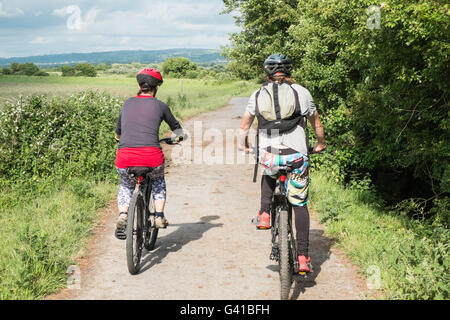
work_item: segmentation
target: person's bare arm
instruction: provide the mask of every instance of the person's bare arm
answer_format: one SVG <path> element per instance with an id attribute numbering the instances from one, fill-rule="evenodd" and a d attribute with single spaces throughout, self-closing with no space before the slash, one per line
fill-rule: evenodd
<path id="1" fill-rule="evenodd" d="M 325 139 L 324 130 L 318 114 L 317 109 L 312 116 L 308 117 L 309 122 L 310 122 L 318 140 L 318 142 L 314 145 L 313 152 L 316 153 L 320 152 L 326 149 L 326 143 Z"/>
<path id="2" fill-rule="evenodd" d="M 238 149 L 242 151 L 248 152 L 252 152 L 253 151 L 251 147 L 249 146 L 248 137 L 248 133 L 251 126 L 254 120 L 255 116 L 251 114 L 247 111 L 245 111 L 241 121 L 239 132 L 238 143 Z"/>

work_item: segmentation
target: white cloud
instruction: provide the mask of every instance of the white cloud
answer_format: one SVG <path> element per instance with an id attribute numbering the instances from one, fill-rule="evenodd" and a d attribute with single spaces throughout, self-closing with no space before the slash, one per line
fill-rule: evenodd
<path id="1" fill-rule="evenodd" d="M 31 44 L 48 44 L 52 42 L 53 42 L 51 38 L 47 38 L 40 36 L 35 37 L 33 40 L 30 41 Z"/>
<path id="2" fill-rule="evenodd" d="M 38 1 L 14 0 L 15 7 L 27 8 L 24 15 L 18 19 L 10 19 L 0 31 L 0 55 L 11 56 L 21 56 L 70 52 L 83 52 L 142 49 L 147 50 L 178 48 L 204 48 L 217 49 L 228 43 L 229 33 L 240 31 L 231 15 L 219 15 L 223 8 L 223 0 L 150 0 L 136 0 L 135 5 L 131 6 L 125 1 L 98 0 L 94 1 L 80 0 L 42 0 Z M 9 1 L 0 0 L 0 12 L 14 13 L 14 7 L 9 6 Z M 27 39 L 25 46 L 22 39 Z M 1 6 L 3 2 L 6 6 Z"/>
<path id="3" fill-rule="evenodd" d="M 98 9 L 92 9 L 88 11 L 86 15 L 82 19 L 82 12 L 79 6 L 75 5 L 70 5 L 63 8 L 53 10 L 54 15 L 62 17 L 69 15 L 66 22 L 67 29 L 72 30 L 78 30 L 85 29 L 94 23 L 99 11 Z"/>
<path id="4" fill-rule="evenodd" d="M 3 4 L 4 3 L 0 2 L 0 17 L 8 17 L 22 15 L 25 13 L 19 8 L 14 9 L 16 10 L 10 11 L 5 11 L 3 8 Z"/>

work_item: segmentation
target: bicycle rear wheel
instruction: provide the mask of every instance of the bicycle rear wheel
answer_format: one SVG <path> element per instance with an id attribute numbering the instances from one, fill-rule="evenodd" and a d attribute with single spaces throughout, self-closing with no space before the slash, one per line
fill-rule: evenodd
<path id="1" fill-rule="evenodd" d="M 143 220 L 145 212 L 144 203 L 142 196 L 137 189 L 131 200 L 128 212 L 128 218 L 126 232 L 127 238 L 126 243 L 126 247 L 127 263 L 130 274 L 137 274 L 139 270 L 140 266 L 140 262 L 142 251 L 144 239 L 143 228 Z"/>
<path id="2" fill-rule="evenodd" d="M 144 245 L 147 250 L 150 251 L 154 249 L 159 229 L 155 227 L 155 216 L 154 214 L 155 210 L 154 205 L 154 201 L 152 196 L 150 193 L 149 204 L 149 210 L 150 214 L 148 218 L 149 219 L 148 224 L 148 228 L 149 228 L 146 232 Z"/>
<path id="3" fill-rule="evenodd" d="M 279 227 L 279 242 L 280 240 L 279 249 L 280 257 L 279 261 L 280 271 L 280 296 L 281 300 L 287 300 L 289 297 L 290 290 L 292 283 L 292 262 L 290 245 L 289 240 L 289 230 L 288 215 L 288 211 L 282 209 L 279 213 L 280 224 Z"/>

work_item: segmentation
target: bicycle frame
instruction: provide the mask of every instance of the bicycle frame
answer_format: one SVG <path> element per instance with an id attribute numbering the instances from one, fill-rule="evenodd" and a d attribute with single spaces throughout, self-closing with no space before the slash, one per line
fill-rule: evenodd
<path id="1" fill-rule="evenodd" d="M 288 213 L 288 225 L 290 237 L 291 241 L 290 246 L 292 253 L 292 257 L 296 257 L 297 250 L 295 238 L 293 233 L 292 222 L 292 207 L 289 203 L 287 197 L 287 192 L 286 187 L 284 182 L 287 178 L 287 168 L 285 169 L 280 169 L 278 173 L 276 188 L 273 195 L 272 200 L 271 216 L 272 232 L 272 251 L 270 257 L 271 260 L 279 261 L 279 250 L 277 241 L 277 237 L 279 233 L 279 215 L 282 210 L 286 210 Z M 294 270 L 298 270 L 298 263 L 297 259 L 293 259 Z"/>
<path id="2" fill-rule="evenodd" d="M 151 187 L 151 179 L 150 174 L 151 173 L 147 174 L 145 178 L 141 176 L 141 177 L 138 178 L 138 184 L 139 192 L 143 199 L 144 203 L 145 212 L 144 217 L 144 230 L 148 230 L 151 226 L 148 225 L 149 221 L 151 224 L 150 217 L 152 214 L 149 209 L 149 207 L 152 188 Z"/>

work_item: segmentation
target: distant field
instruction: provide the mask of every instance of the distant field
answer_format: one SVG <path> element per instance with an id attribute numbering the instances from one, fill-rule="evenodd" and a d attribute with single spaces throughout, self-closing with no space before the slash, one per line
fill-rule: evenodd
<path id="1" fill-rule="evenodd" d="M 93 78 L 83 77 L 60 77 L 55 75 L 47 77 L 15 76 L 0 76 L 0 100 L 16 100 L 20 95 L 41 94 L 45 93 L 52 95 L 69 95 L 74 92 L 89 89 L 104 91 L 116 96 L 127 97 L 135 95 L 138 90 L 137 84 L 135 78 L 120 76 L 105 76 Z M 244 94 L 248 95 L 255 85 L 240 81 L 234 82 L 220 82 L 215 80 L 169 79 L 165 79 L 163 84 L 158 92 L 158 98 L 165 102 L 169 96 L 175 98 L 183 90 L 184 95 L 191 101 L 202 104 L 208 100 L 213 101 L 214 97 Z"/>

